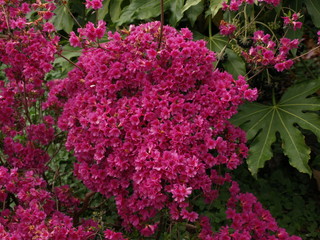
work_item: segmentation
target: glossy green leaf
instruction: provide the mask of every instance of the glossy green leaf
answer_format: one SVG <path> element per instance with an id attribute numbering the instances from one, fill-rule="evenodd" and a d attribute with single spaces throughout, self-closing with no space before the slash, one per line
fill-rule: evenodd
<path id="1" fill-rule="evenodd" d="M 108 14 L 109 10 L 109 8 L 110 0 L 104 0 L 103 3 L 103 7 L 99 9 L 98 8 L 97 15 L 97 19 L 100 20 L 104 19 L 104 17 Z"/>
<path id="2" fill-rule="evenodd" d="M 304 4 L 305 3 L 306 4 L 308 12 L 311 16 L 313 22 L 316 27 L 320 28 L 320 1 L 318 0 L 305 0 Z"/>
<path id="3" fill-rule="evenodd" d="M 114 21 L 114 23 L 119 20 L 119 18 L 121 14 L 121 5 L 123 1 L 124 0 L 112 0 L 110 4 L 110 16 L 113 23 Z"/>
<path id="4" fill-rule="evenodd" d="M 122 10 L 120 17 L 116 22 L 118 26 L 122 25 L 126 23 L 132 23 L 132 21 L 136 19 L 141 20 L 150 19 L 150 18 L 159 16 L 161 12 L 160 4 L 160 0 L 132 0 L 131 3 Z M 176 1 L 174 0 L 164 0 L 164 9 L 166 10 L 168 9 L 171 2 Z"/>
<path id="5" fill-rule="evenodd" d="M 57 31 L 62 30 L 63 30 L 68 33 L 70 33 L 72 30 L 74 23 L 74 21 L 67 9 L 68 8 L 63 5 L 61 5 L 57 7 L 55 11 L 54 10 L 55 15 L 52 21 Z"/>
<path id="6" fill-rule="evenodd" d="M 303 129 L 310 130 L 320 139 L 320 116 L 314 112 L 320 110 L 320 101 L 319 97 L 309 97 L 320 88 L 320 79 L 315 80 L 301 83 L 288 88 L 278 103 L 274 105 L 265 105 L 257 103 L 246 103 L 239 108 L 239 113 L 231 119 L 232 124 L 239 126 L 247 132 L 247 138 L 251 141 L 249 155 L 247 161 L 249 169 L 253 175 L 257 174 L 259 169 L 263 167 L 266 161 L 270 160 L 273 155 L 271 145 L 276 141 L 276 133 L 278 132 L 282 140 L 282 148 L 285 155 L 288 156 L 290 164 L 301 172 L 311 175 L 311 170 L 308 164 L 310 157 L 310 148 L 306 145 L 305 140 L 303 135 L 297 126 Z"/>
<path id="7" fill-rule="evenodd" d="M 193 6 L 194 6 L 200 3 L 202 1 L 200 0 L 187 0 L 185 5 L 184 5 L 182 9 L 182 13 L 186 11 Z"/>
<path id="8" fill-rule="evenodd" d="M 171 1 L 170 4 L 170 9 L 172 13 L 170 16 L 169 22 L 171 26 L 175 26 L 181 19 L 183 16 L 182 7 L 183 9 L 184 0 L 178 0 L 174 1 Z"/>
<path id="9" fill-rule="evenodd" d="M 204 1 L 200 1 L 197 5 L 192 6 L 185 12 L 186 16 L 190 22 L 192 27 L 193 25 L 194 27 L 194 24 L 197 19 L 202 12 L 203 12 L 204 8 Z"/>
<path id="10" fill-rule="evenodd" d="M 223 67 L 224 67 L 226 71 L 233 75 L 234 78 L 237 79 L 239 75 L 245 75 L 246 73 L 246 68 L 244 60 L 232 50 L 228 48 L 224 51 L 227 55 L 227 61 L 223 63 Z"/>
<path id="11" fill-rule="evenodd" d="M 210 3 L 209 9 L 207 10 L 205 15 L 207 16 L 212 15 L 210 16 L 214 17 L 222 7 L 222 3 L 226 1 L 224 0 L 211 0 Z"/>

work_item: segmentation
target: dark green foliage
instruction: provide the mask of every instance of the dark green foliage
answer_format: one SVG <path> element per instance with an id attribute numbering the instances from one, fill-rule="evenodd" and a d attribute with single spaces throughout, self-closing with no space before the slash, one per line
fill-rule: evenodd
<path id="1" fill-rule="evenodd" d="M 286 228 L 289 233 L 299 235 L 305 240 L 315 240 L 320 238 L 320 217 L 319 219 L 320 211 L 319 192 L 317 189 L 316 181 L 314 179 L 310 179 L 307 175 L 300 173 L 289 165 L 286 161 L 278 161 L 285 158 L 285 156 L 281 154 L 277 154 L 277 158 L 272 159 L 269 165 L 260 172 L 258 179 L 254 179 L 244 165 L 235 171 L 236 180 L 239 182 L 241 189 L 255 194 L 261 202 L 265 208 L 269 209 L 273 216 L 277 219 L 279 226 Z"/>

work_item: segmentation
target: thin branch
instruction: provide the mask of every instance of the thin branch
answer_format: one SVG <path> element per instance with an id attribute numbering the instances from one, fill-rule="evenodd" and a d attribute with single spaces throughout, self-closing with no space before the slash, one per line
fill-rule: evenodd
<path id="1" fill-rule="evenodd" d="M 23 85 L 24 91 L 23 90 L 24 104 L 25 112 L 28 122 L 29 120 L 30 126 L 32 123 L 29 112 L 28 103 L 26 92 L 26 85 L 25 81 L 23 81 Z"/>
<path id="2" fill-rule="evenodd" d="M 160 0 L 161 12 L 161 20 L 160 33 L 159 37 L 158 50 L 158 51 L 160 50 L 163 34 L 164 18 L 164 1 L 162 0 Z"/>
<path id="3" fill-rule="evenodd" d="M 296 58 L 294 58 L 290 60 L 294 61 L 298 59 L 301 58 L 306 55 L 307 55 L 312 52 L 320 48 L 320 46 L 318 46 L 301 55 L 294 57 Z"/>
<path id="4" fill-rule="evenodd" d="M 73 65 L 79 69 L 83 72 L 85 72 L 83 69 L 70 60 L 65 57 L 61 54 L 57 52 L 57 56 L 58 55 Z"/>
<path id="5" fill-rule="evenodd" d="M 257 71 L 254 75 L 247 79 L 247 81 L 249 81 L 261 73 L 266 69 L 264 68 L 260 69 L 262 70 Z"/>
<path id="6" fill-rule="evenodd" d="M 5 19 L 8 29 L 9 34 L 11 35 L 12 33 L 11 34 L 11 30 L 10 26 L 7 12 L 5 8 L 4 7 L 3 5 L 2 8 L 5 14 Z"/>
<path id="7" fill-rule="evenodd" d="M 73 222 L 74 226 L 77 226 L 79 223 L 79 218 L 82 213 L 88 208 L 91 198 L 94 196 L 95 192 L 88 192 L 85 196 L 84 201 L 83 199 L 83 204 L 82 208 L 78 211 L 75 212 L 73 218 Z"/>
<path id="8" fill-rule="evenodd" d="M 74 16 L 71 11 L 67 4 L 66 5 L 64 0 L 62 0 L 60 1 L 67 10 L 70 15 L 74 20 L 79 27 L 82 28 L 82 27 L 75 17 Z"/>

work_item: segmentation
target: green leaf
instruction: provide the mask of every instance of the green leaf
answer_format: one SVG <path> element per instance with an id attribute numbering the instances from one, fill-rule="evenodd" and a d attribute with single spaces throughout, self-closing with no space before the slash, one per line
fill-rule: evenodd
<path id="1" fill-rule="evenodd" d="M 222 3 L 226 1 L 224 0 L 211 0 L 210 3 L 209 9 L 206 11 L 205 15 L 206 17 L 210 15 L 212 16 L 212 18 L 215 16 L 222 7 Z"/>
<path id="2" fill-rule="evenodd" d="M 271 145 L 276 141 L 276 133 L 278 132 L 282 140 L 282 148 L 285 155 L 288 156 L 290 164 L 301 172 L 311 175 L 311 170 L 308 164 L 310 157 L 310 149 L 306 144 L 303 135 L 297 126 L 303 129 L 310 130 L 320 139 L 320 116 L 314 112 L 320 110 L 320 101 L 319 97 L 308 97 L 320 89 L 320 79 L 311 81 L 303 82 L 288 88 L 277 104 L 271 105 L 265 105 L 257 103 L 246 103 L 239 108 L 239 113 L 231 119 L 232 124 L 239 126 L 247 132 L 247 138 L 251 141 L 249 155 L 247 162 L 250 170 L 253 175 L 257 174 L 259 169 L 263 167 L 266 161 L 270 160 L 273 155 Z"/>
<path id="3" fill-rule="evenodd" d="M 103 7 L 99 9 L 98 8 L 97 15 L 97 19 L 100 20 L 104 19 L 104 17 L 108 14 L 109 8 L 110 0 L 104 0 L 103 3 Z"/>
<path id="4" fill-rule="evenodd" d="M 314 24 L 317 28 L 320 28 L 320 1 L 318 0 L 305 0 L 305 3 L 307 7 L 308 12 L 311 16 L 312 20 Z"/>
<path id="5" fill-rule="evenodd" d="M 197 5 L 191 6 L 185 13 L 187 17 L 190 22 L 192 27 L 193 27 L 195 22 L 201 13 L 203 12 L 204 8 L 204 2 L 202 1 L 200 1 Z"/>
<path id="6" fill-rule="evenodd" d="M 183 13 L 193 6 L 194 6 L 201 2 L 201 0 L 187 0 L 185 5 L 184 5 L 182 9 L 182 13 Z"/>
<path id="7" fill-rule="evenodd" d="M 67 9 L 68 8 L 63 5 L 61 5 L 54 11 L 55 15 L 52 21 L 55 27 L 58 31 L 60 30 L 64 30 L 65 32 L 70 33 L 72 30 L 74 23 L 74 21 Z"/>
<path id="8" fill-rule="evenodd" d="M 181 19 L 183 16 L 182 7 L 183 9 L 184 0 L 178 0 L 170 2 L 170 9 L 172 13 L 170 17 L 169 22 L 171 26 L 175 26 Z"/>
<path id="9" fill-rule="evenodd" d="M 237 55 L 234 51 L 228 48 L 225 51 L 228 57 L 226 62 L 222 64 L 226 71 L 233 75 L 234 78 L 238 78 L 239 75 L 244 75 L 246 74 L 246 70 L 245 63 L 241 57 Z"/>
<path id="10" fill-rule="evenodd" d="M 297 12 L 299 12 L 301 10 L 303 3 L 304 0 L 288 0 L 286 1 L 285 1 L 284 5 L 289 8 Z"/>
<path id="11" fill-rule="evenodd" d="M 116 22 L 117 26 L 124 25 L 122 24 L 128 23 L 132 23 L 132 21 L 136 19 L 141 20 L 150 19 L 150 18 L 159 16 L 161 12 L 160 4 L 160 0 L 132 0 L 131 3 L 122 10 L 120 17 Z M 171 2 L 176 1 L 174 0 L 164 0 L 164 10 L 168 9 Z"/>
<path id="12" fill-rule="evenodd" d="M 123 1 L 124 0 L 112 0 L 110 4 L 110 16 L 113 23 L 115 23 L 119 19 L 121 12 L 121 5 Z"/>
<path id="13" fill-rule="evenodd" d="M 80 56 L 82 51 L 81 48 L 75 48 L 67 45 L 62 48 L 62 53 L 60 54 L 64 57 L 57 57 L 54 62 L 55 64 L 58 63 L 63 64 L 69 61 L 65 60 L 67 59 L 72 60 L 70 59 L 74 57 L 78 57 Z"/>
<path id="14" fill-rule="evenodd" d="M 227 37 L 223 36 L 219 34 L 216 34 L 211 37 L 204 38 L 208 43 L 207 47 L 212 51 L 219 53 L 220 52 L 225 48 L 228 43 L 228 41 Z"/>

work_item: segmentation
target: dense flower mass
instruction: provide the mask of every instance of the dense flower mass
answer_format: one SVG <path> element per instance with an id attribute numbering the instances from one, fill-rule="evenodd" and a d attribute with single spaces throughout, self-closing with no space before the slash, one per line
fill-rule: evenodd
<path id="1" fill-rule="evenodd" d="M 31 118 L 30 109 L 36 106 L 36 101 L 43 96 L 44 90 L 42 86 L 45 74 L 49 72 L 52 68 L 52 63 L 57 50 L 59 38 L 49 33 L 54 30 L 54 26 L 47 21 L 53 16 L 52 12 L 55 8 L 55 4 L 51 2 L 29 4 L 24 1 L 12 0 L 2 6 L 2 11 L 0 11 L 0 32 L 8 33 L 6 38 L 0 38 L 0 62 L 6 65 L 4 71 L 8 80 L 7 82 L 0 81 L 0 130 L 5 137 L 3 142 L 4 152 L 8 156 L 7 161 L 11 166 L 26 169 L 35 169 L 42 172 L 45 170 L 45 165 L 48 161 L 49 157 L 42 147 L 52 141 L 54 136 L 54 131 L 52 122 L 35 123 Z M 36 11 L 38 18 L 34 21 L 29 21 L 25 16 L 32 11 Z"/>
<path id="2" fill-rule="evenodd" d="M 56 193 L 50 192 L 47 182 L 41 176 L 47 168 L 46 165 L 51 158 L 47 152 L 49 145 L 54 141 L 55 135 L 54 125 L 55 121 L 51 116 L 45 116 L 39 113 L 40 103 L 45 92 L 44 83 L 45 76 L 52 68 L 52 63 L 58 50 L 59 38 L 52 34 L 54 27 L 48 20 L 52 17 L 55 6 L 54 2 L 37 1 L 33 4 L 25 1 L 12 0 L 8 1 L 0 1 L 0 64 L 5 73 L 6 79 L 0 79 L 0 159 L 1 163 L 0 170 L 0 240 L 63 239 L 92 239 L 98 226 L 92 220 L 75 226 L 71 214 L 78 210 L 79 201 L 66 192 L 66 187 L 56 187 Z M 61 212 L 59 208 L 68 209 L 69 216 Z M 33 21 L 25 17 L 33 11 Z"/>
<path id="3" fill-rule="evenodd" d="M 69 74 L 69 78 L 50 83 L 51 91 L 46 107 L 64 106 L 64 111 L 59 120 L 59 128 L 68 131 L 67 147 L 74 152 L 79 162 L 75 165 L 75 173 L 91 190 L 100 192 L 107 197 L 115 196 L 118 211 L 124 221 L 125 226 L 135 226 L 147 235 L 152 234 L 156 227 L 148 227 L 149 232 L 143 230 L 150 220 L 164 207 L 176 208 L 171 218 L 177 219 L 181 218 L 193 221 L 197 218 L 197 214 L 191 211 L 187 200 L 192 191 L 200 189 L 209 200 L 216 196 L 211 188 L 215 181 L 214 174 L 208 170 L 218 165 L 224 164 L 230 169 L 234 169 L 241 163 L 241 159 L 247 155 L 244 132 L 230 124 L 228 120 L 236 111 L 237 107 L 244 99 L 255 100 L 257 90 L 250 90 L 243 77 L 235 81 L 230 74 L 213 69 L 212 63 L 215 59 L 214 53 L 208 50 L 204 41 L 192 41 L 192 33 L 184 28 L 180 32 L 170 27 L 165 27 L 163 33 L 163 44 L 161 49 L 157 49 L 160 23 L 154 22 L 135 27 L 130 27 L 129 33 L 123 37 L 116 33 L 109 33 L 109 42 L 98 48 L 87 48 L 83 53 L 76 68 Z M 60 102 L 57 96 L 62 97 Z M 66 97 L 68 102 L 63 102 Z"/>
<path id="4" fill-rule="evenodd" d="M 36 239 L 47 240 L 51 239 L 68 240 L 72 239 L 77 240 L 92 239 L 94 235 L 94 231 L 98 226 L 92 221 L 85 222 L 78 227 L 73 227 L 72 218 L 62 213 L 56 209 L 56 204 L 53 195 L 46 190 L 46 182 L 41 178 L 37 177 L 35 173 L 31 171 L 24 172 L 23 174 L 19 173 L 18 169 L 13 169 L 9 170 L 1 165 L 0 170 L 0 202 L 3 208 L 0 214 L 0 238 L 4 240 L 27 240 Z M 58 196 L 62 197 L 64 193 L 59 193 Z"/>

